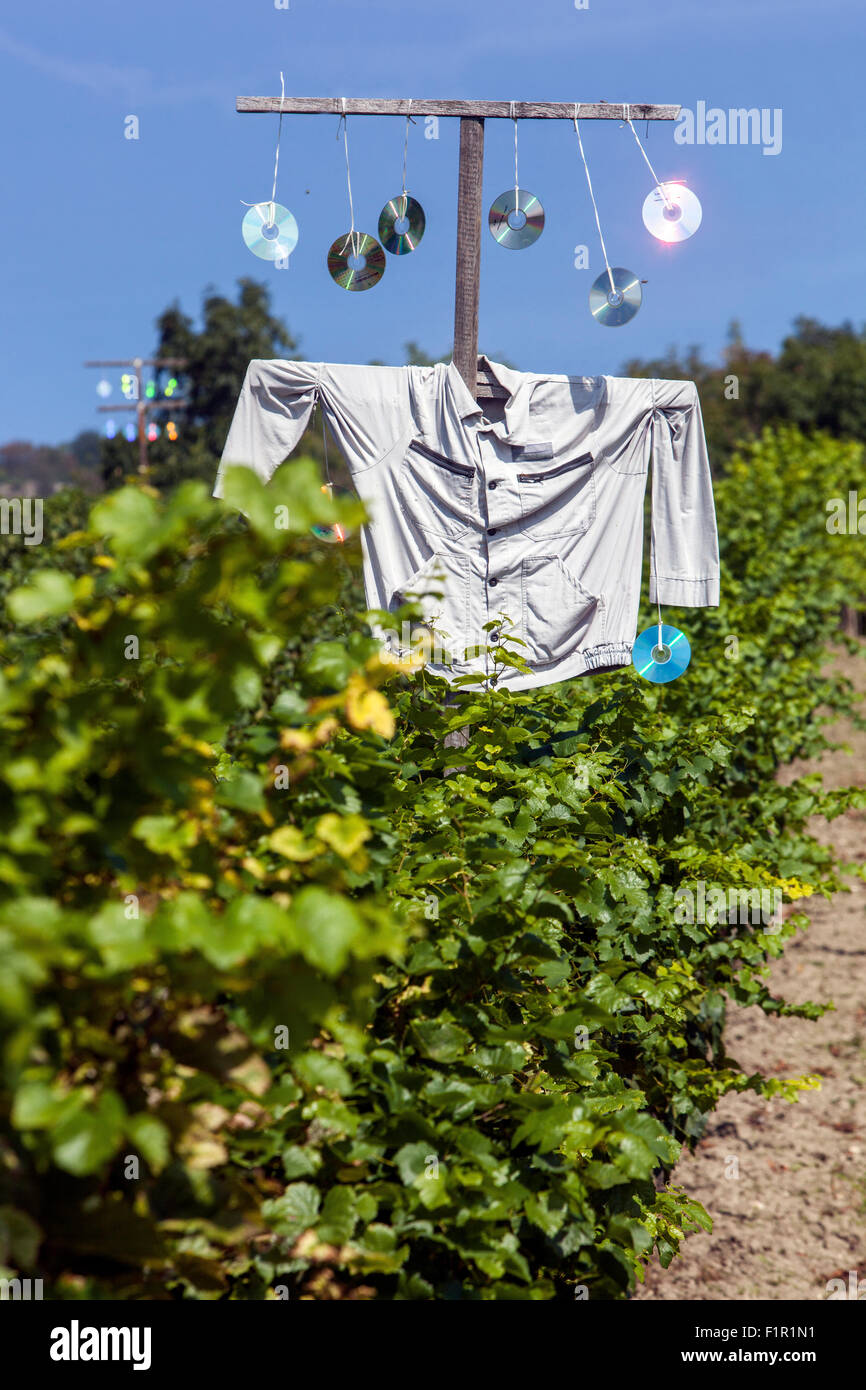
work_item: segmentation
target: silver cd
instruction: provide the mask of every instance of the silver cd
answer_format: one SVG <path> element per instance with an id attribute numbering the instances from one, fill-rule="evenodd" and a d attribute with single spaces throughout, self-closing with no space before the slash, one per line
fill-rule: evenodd
<path id="1" fill-rule="evenodd" d="M 508 249 L 524 249 L 536 241 L 544 228 L 545 218 L 543 206 L 535 195 L 522 189 L 512 189 L 498 196 L 491 206 L 488 218 L 490 231 L 497 242 Z"/>
<path id="2" fill-rule="evenodd" d="M 363 232 L 348 232 L 335 240 L 328 253 L 327 261 L 329 273 L 339 286 L 350 291 L 361 291 L 369 289 L 378 283 L 384 273 L 386 264 L 385 253 L 376 239 Z"/>
<path id="3" fill-rule="evenodd" d="M 289 255 L 296 247 L 299 236 L 297 220 L 289 210 L 277 203 L 263 202 L 249 208 L 242 221 L 242 233 L 245 244 L 256 256 L 266 260 L 275 260 Z"/>
<path id="4" fill-rule="evenodd" d="M 640 280 L 632 271 L 619 267 L 610 269 L 614 284 L 612 289 L 607 269 L 593 283 L 589 296 L 590 309 L 596 321 L 605 326 L 620 326 L 628 322 L 634 317 L 641 305 L 642 295 Z"/>
<path id="5" fill-rule="evenodd" d="M 649 193 L 644 202 L 642 210 L 643 221 L 648 231 L 659 240 L 669 243 L 682 241 L 693 235 L 699 228 L 702 218 L 702 208 L 699 200 L 693 192 L 682 184 L 669 182 L 658 186 Z"/>
<path id="6" fill-rule="evenodd" d="M 380 215 L 378 226 L 379 239 L 387 252 L 396 255 L 408 254 L 415 250 L 423 237 L 426 225 L 425 213 L 420 203 L 408 194 L 401 194 L 387 202 Z"/>

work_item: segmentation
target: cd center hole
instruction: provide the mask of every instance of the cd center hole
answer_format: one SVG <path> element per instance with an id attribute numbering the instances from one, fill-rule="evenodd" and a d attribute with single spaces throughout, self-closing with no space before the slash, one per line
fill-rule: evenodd
<path id="1" fill-rule="evenodd" d="M 526 225 L 527 219 L 525 212 L 518 208 L 516 208 L 509 213 L 507 217 L 508 225 L 514 230 L 520 230 Z"/>
<path id="2" fill-rule="evenodd" d="M 348 256 L 348 264 L 351 269 L 355 271 L 360 271 L 367 265 L 366 256 L 352 253 Z"/>
<path id="3" fill-rule="evenodd" d="M 394 224 L 394 229 L 398 234 L 403 235 L 409 231 L 411 224 L 409 218 L 405 216 L 397 219 Z"/>
<path id="4" fill-rule="evenodd" d="M 620 306 L 623 302 L 623 294 L 619 291 L 610 291 L 607 296 L 609 304 L 614 307 Z"/>
<path id="5" fill-rule="evenodd" d="M 673 203 L 664 207 L 663 214 L 664 218 L 672 222 L 680 219 L 682 215 L 682 209 L 678 204 Z"/>
<path id="6" fill-rule="evenodd" d="M 664 664 L 671 658 L 671 649 L 665 645 L 654 647 L 651 653 L 652 659 L 658 664 Z"/>
<path id="7" fill-rule="evenodd" d="M 269 240 L 275 240 L 279 235 L 279 228 L 275 222 L 266 224 L 262 227 L 261 232 L 263 237 Z"/>

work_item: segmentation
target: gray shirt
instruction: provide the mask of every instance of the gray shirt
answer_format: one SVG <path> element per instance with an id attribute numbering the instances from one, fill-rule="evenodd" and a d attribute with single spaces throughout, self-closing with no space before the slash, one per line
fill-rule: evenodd
<path id="1" fill-rule="evenodd" d="M 531 688 L 630 662 L 638 615 L 644 536 L 644 501 L 649 465 L 652 460 L 651 600 L 675 607 L 713 606 L 719 603 L 719 558 L 711 479 L 697 390 L 689 381 L 541 375 L 486 364 L 510 393 L 508 401 L 476 403 L 453 363 L 422 367 L 392 367 L 257 360 L 250 362 L 220 465 L 213 495 L 222 496 L 221 473 L 228 464 L 246 465 L 266 481 L 297 444 L 318 401 L 371 517 L 362 537 L 367 604 L 392 612 L 410 597 L 417 598 L 434 639 L 428 665 L 436 675 L 489 677 L 496 663 L 487 648 L 510 633 L 529 671 L 502 671 L 499 683 L 513 689 Z M 407 634 L 384 632 L 385 648 L 397 655 L 406 651 Z"/>

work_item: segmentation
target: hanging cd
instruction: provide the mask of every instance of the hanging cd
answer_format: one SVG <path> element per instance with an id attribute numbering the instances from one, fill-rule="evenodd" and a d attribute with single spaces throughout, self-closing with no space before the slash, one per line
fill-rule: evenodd
<path id="1" fill-rule="evenodd" d="M 606 269 L 593 283 L 589 296 L 590 309 L 596 321 L 605 326 L 620 326 L 628 322 L 635 316 L 642 302 L 642 292 L 639 278 L 632 272 L 621 267 L 613 267 L 609 276 Z M 611 275 L 613 280 L 613 289 L 611 285 Z"/>
<path id="2" fill-rule="evenodd" d="M 362 291 L 372 287 L 378 283 L 385 271 L 386 259 L 381 246 L 373 237 L 361 232 L 349 233 L 337 238 L 329 250 L 327 260 L 329 273 L 339 286 L 349 291 Z"/>
<path id="3" fill-rule="evenodd" d="M 280 204 L 265 202 L 250 206 L 243 219 L 242 232 L 245 244 L 255 255 L 265 260 L 275 260 L 289 255 L 296 247 L 299 235 L 297 222 L 293 214 Z"/>
<path id="4" fill-rule="evenodd" d="M 700 201 L 692 191 L 680 183 L 666 183 L 658 186 L 649 193 L 644 202 L 642 212 L 643 221 L 648 231 L 659 240 L 669 243 L 682 241 L 693 235 L 701 225 L 702 211 Z"/>
<path id="5" fill-rule="evenodd" d="M 425 213 L 419 202 L 407 194 L 402 194 L 388 201 L 380 214 L 378 229 L 379 238 L 386 251 L 395 255 L 402 255 L 410 253 L 416 249 L 424 234 L 426 223 Z"/>
<path id="6" fill-rule="evenodd" d="M 662 648 L 658 646 L 660 626 L 656 623 L 638 636 L 633 646 L 632 662 L 639 675 L 652 683 L 667 683 L 673 681 L 685 671 L 691 659 L 691 649 L 687 638 L 681 630 L 662 624 L 661 628 Z"/>
<path id="7" fill-rule="evenodd" d="M 349 538 L 351 533 L 344 523 L 336 523 L 332 525 L 313 525 L 310 529 L 316 538 L 326 543 L 333 544 L 344 544 Z M 336 487 L 325 483 L 321 488 L 322 492 L 328 495 L 340 499 L 353 496 L 346 488 Z"/>
<path id="8" fill-rule="evenodd" d="M 498 197 L 491 206 L 488 219 L 490 231 L 497 242 L 508 249 L 524 249 L 536 241 L 544 228 L 545 216 L 542 204 L 536 196 L 522 189 L 516 191 L 512 188 Z"/>

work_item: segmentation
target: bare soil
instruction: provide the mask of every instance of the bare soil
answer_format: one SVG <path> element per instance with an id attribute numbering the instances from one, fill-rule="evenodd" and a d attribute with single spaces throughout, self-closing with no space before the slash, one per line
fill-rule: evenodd
<path id="1" fill-rule="evenodd" d="M 773 993 L 793 1002 L 833 1002 L 836 1009 L 817 1021 L 768 1017 L 759 1010 L 730 1006 L 725 1038 L 727 1050 L 745 1071 L 788 1076 L 819 1074 L 821 1089 L 803 1093 L 795 1104 L 743 1095 L 724 1097 L 694 1154 L 683 1156 L 671 1180 L 703 1204 L 715 1222 L 712 1234 L 698 1233 L 685 1242 L 682 1255 L 666 1272 L 654 1261 L 635 1297 L 640 1300 L 826 1300 L 830 1278 L 864 1280 L 859 1294 L 866 1297 L 866 882 L 850 876 L 850 892 L 837 894 L 831 902 L 813 898 L 796 905 L 810 913 L 811 928 L 790 941 L 783 957 L 772 964 L 769 983 Z M 819 769 L 828 788 L 866 784 L 866 734 L 841 724 L 829 727 L 829 737 L 849 743 L 852 752 L 830 751 L 818 763 L 799 763 L 781 771 L 782 781 Z M 818 818 L 810 828 L 824 843 L 832 843 L 845 862 L 866 863 L 866 815 L 853 811 L 831 823 Z M 866 645 L 858 655 L 838 654 L 836 664 L 861 690 L 866 690 Z"/>

